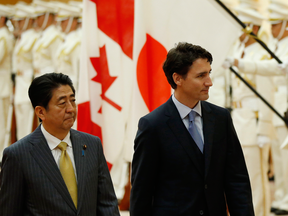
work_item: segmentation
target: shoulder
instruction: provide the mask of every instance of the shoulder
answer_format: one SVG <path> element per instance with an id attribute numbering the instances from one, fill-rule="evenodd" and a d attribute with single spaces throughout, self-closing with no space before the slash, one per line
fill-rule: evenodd
<path id="1" fill-rule="evenodd" d="M 31 147 L 31 143 L 30 140 L 31 134 L 30 134 L 25 137 L 19 140 L 8 147 L 4 149 L 3 156 L 4 154 L 15 155 L 25 155 L 26 153 L 26 152 L 30 151 Z"/>
<path id="2" fill-rule="evenodd" d="M 141 119 L 146 119 L 150 121 L 157 121 L 161 119 L 163 119 L 163 118 L 169 109 L 170 109 L 169 106 L 173 106 L 173 104 L 172 99 L 170 102 L 170 98 L 168 101 L 161 105 L 157 108 L 149 113 L 142 117 Z"/>
<path id="3" fill-rule="evenodd" d="M 230 115 L 229 111 L 225 108 L 221 107 L 206 101 L 201 101 L 202 110 L 203 109 L 204 109 L 209 112 L 212 112 L 214 115 L 219 116 L 219 115 L 222 116 L 230 116 Z"/>
<path id="4" fill-rule="evenodd" d="M 75 138 L 81 140 L 81 142 L 86 143 L 92 143 L 101 144 L 101 142 L 100 138 L 94 135 L 79 131 L 72 129 L 70 131 L 72 139 Z"/>

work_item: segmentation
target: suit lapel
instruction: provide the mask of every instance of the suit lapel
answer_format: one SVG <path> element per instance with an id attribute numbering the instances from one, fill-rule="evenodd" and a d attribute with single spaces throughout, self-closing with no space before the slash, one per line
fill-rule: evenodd
<path id="1" fill-rule="evenodd" d="M 203 156 L 201 152 L 192 138 L 187 129 L 183 123 L 179 113 L 171 98 L 166 102 L 167 109 L 166 110 L 166 115 L 169 116 L 169 121 L 168 119 L 167 123 L 169 127 L 177 138 L 180 144 L 185 150 L 189 157 L 192 161 L 201 175 L 204 175 L 204 171 Z"/>
<path id="2" fill-rule="evenodd" d="M 73 151 L 76 169 L 77 175 L 77 179 L 78 199 L 78 204 L 77 211 L 79 212 L 81 209 L 83 199 L 85 188 L 85 178 L 86 174 L 85 163 L 85 155 L 86 154 L 82 155 L 83 146 L 84 144 L 82 140 L 81 142 L 81 138 L 80 134 L 75 131 L 71 129 L 70 132 L 71 135 L 70 135 L 73 147 Z"/>
<path id="3" fill-rule="evenodd" d="M 76 212 L 76 209 L 61 174 L 49 147 L 44 136 L 43 135 L 41 131 L 40 126 L 37 126 L 39 127 L 35 130 L 31 136 L 30 141 L 33 146 L 33 147 L 30 152 L 32 156 L 41 168 L 46 175 L 47 177 L 62 196 L 63 198 L 72 209 Z"/>
<path id="4" fill-rule="evenodd" d="M 204 143 L 204 147 L 205 167 L 205 177 L 206 179 L 209 170 L 211 158 L 212 150 L 213 137 L 215 121 L 215 115 L 212 113 L 208 103 L 204 101 L 201 102 L 203 121 L 203 125 Z"/>

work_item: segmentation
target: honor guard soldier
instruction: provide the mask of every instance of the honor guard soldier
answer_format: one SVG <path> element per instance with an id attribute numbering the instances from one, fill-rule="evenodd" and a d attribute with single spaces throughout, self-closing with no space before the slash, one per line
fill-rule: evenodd
<path id="1" fill-rule="evenodd" d="M 78 24 L 77 27 L 77 31 L 79 35 L 80 38 L 82 38 L 82 19 L 83 7 L 83 3 L 78 1 L 70 1 L 67 3 L 73 6 L 79 7 L 81 10 L 79 15 L 80 15 L 77 20 Z"/>
<path id="2" fill-rule="evenodd" d="M 260 101 L 258 97 L 238 78 L 233 73 L 232 77 L 233 97 L 233 108 L 232 117 L 236 131 L 241 143 L 251 183 L 254 209 L 256 216 L 268 216 L 270 211 L 270 193 L 268 177 L 268 165 L 269 151 L 272 137 L 271 128 L 273 128 L 272 121 L 272 114 L 268 107 Z M 241 45 L 235 50 L 234 55 L 235 58 L 252 60 L 261 60 L 268 57 L 267 53 L 255 39 L 249 36 L 248 37 L 248 32 L 241 35 L 240 39 Z M 257 11 L 248 6 L 246 3 L 240 4 L 235 10 L 238 14 L 238 18 L 247 25 L 247 26 L 254 34 L 259 36 L 260 28 L 265 18 Z M 270 101 L 272 97 L 272 81 L 268 78 L 253 74 L 246 75 L 240 70 L 238 71 L 249 84 L 260 92 L 266 91 L 268 96 Z M 227 64 L 229 68 L 231 64 Z"/>
<path id="3" fill-rule="evenodd" d="M 276 137 L 272 141 L 272 156 L 274 165 L 275 179 L 275 192 L 271 210 L 273 212 L 277 215 L 284 215 L 288 214 L 288 149 L 281 149 L 280 147 L 288 133 L 287 128 L 283 120 L 278 117 L 279 116 L 273 115 L 273 124 L 276 130 Z M 287 80 L 281 68 L 275 59 L 259 61 L 240 59 L 236 59 L 233 64 L 239 68 L 243 73 L 250 74 L 258 74 L 266 76 L 273 76 L 273 82 L 275 91 L 273 97 L 275 109 L 282 115 L 287 111 Z M 285 0 L 274 0 L 269 4 L 271 27 L 271 31 L 273 36 L 276 40 L 275 46 L 272 50 L 279 59 L 284 63 L 288 61 L 288 2 Z"/>
<path id="4" fill-rule="evenodd" d="M 33 67 L 32 49 L 36 41 L 39 37 L 39 33 L 37 33 L 33 27 L 34 19 L 34 7 L 24 5 L 20 5 L 16 7 L 14 19 L 18 21 L 19 29 L 21 32 L 20 39 L 16 42 L 15 47 L 13 53 L 13 72 L 16 71 L 15 86 L 15 96 L 14 100 L 15 108 L 17 135 L 18 140 L 31 133 L 32 129 L 32 125 L 34 114 L 28 95 L 28 89 L 33 77 L 34 72 Z"/>
<path id="5" fill-rule="evenodd" d="M 80 8 L 66 4 L 59 4 L 59 9 L 57 17 L 57 21 L 61 22 L 61 26 L 62 30 L 65 34 L 65 38 L 63 43 L 60 46 L 56 53 L 57 62 L 57 66 L 56 71 L 63 73 L 69 76 L 73 82 L 76 89 L 78 90 L 79 63 L 80 46 L 81 40 L 77 31 L 77 19 L 80 15 Z"/>
<path id="6" fill-rule="evenodd" d="M 219 67 L 211 73 L 211 77 L 213 84 L 209 93 L 209 97 L 208 101 L 219 106 L 229 108 L 227 109 L 231 110 L 231 104 L 232 98 L 231 91 L 230 86 L 231 88 L 231 73 L 229 69 L 221 67 Z M 234 8 L 238 6 L 239 4 L 239 0 L 221 0 L 229 10 L 235 13 Z M 238 38 L 230 48 L 227 56 L 229 56 L 233 55 L 234 48 L 239 46 L 239 42 Z"/>
<path id="7" fill-rule="evenodd" d="M 6 24 L 9 17 L 13 15 L 13 11 L 11 8 L 4 5 L 0 5 L 0 51 L 1 49 L 0 56 L 0 158 L 2 158 L 2 153 L 4 148 L 8 146 L 9 139 L 5 139 L 5 137 L 9 136 L 9 129 L 7 131 L 8 121 L 11 121 L 11 115 L 9 115 L 9 108 L 11 108 L 12 88 L 12 71 L 11 67 L 12 61 L 12 54 L 14 42 L 14 37 L 12 33 L 8 29 Z"/>
<path id="8" fill-rule="evenodd" d="M 41 35 L 34 45 L 33 50 L 33 64 L 35 73 L 35 77 L 42 75 L 48 72 L 56 72 L 56 56 L 55 54 L 60 45 L 64 41 L 61 32 L 56 28 L 55 23 L 55 13 L 57 12 L 57 8 L 52 3 L 39 0 L 32 3 L 35 5 L 35 13 L 37 17 L 36 20 L 37 25 L 42 31 Z"/>

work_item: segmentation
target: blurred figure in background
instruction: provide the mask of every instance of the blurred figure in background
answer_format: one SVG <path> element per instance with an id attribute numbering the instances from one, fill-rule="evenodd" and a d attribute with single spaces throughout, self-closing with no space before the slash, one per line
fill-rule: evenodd
<path id="1" fill-rule="evenodd" d="M 272 36 L 276 39 L 276 43 L 271 43 L 271 50 L 274 51 L 275 55 L 280 58 L 283 64 L 279 65 L 275 59 L 263 60 L 237 59 L 232 59 L 232 64 L 238 67 L 240 71 L 246 74 L 255 74 L 267 76 L 273 76 L 273 93 L 274 107 L 282 116 L 286 110 L 287 112 L 287 81 L 285 71 L 287 67 L 288 55 L 288 2 L 285 0 L 273 0 L 269 6 L 270 14 L 271 28 Z M 288 214 L 288 149 L 281 149 L 280 147 L 288 133 L 285 123 L 277 116 L 273 115 L 273 124 L 276 131 L 276 135 L 272 141 L 272 156 L 274 165 L 275 177 L 275 192 L 274 197 L 275 199 L 272 203 L 271 211 L 278 215 L 284 215 Z"/>
<path id="2" fill-rule="evenodd" d="M 19 38 L 16 42 L 15 47 L 13 53 L 13 65 L 12 63 L 13 70 L 16 74 L 15 83 L 15 96 L 14 100 L 15 108 L 16 121 L 17 131 L 17 138 L 18 140 L 31 133 L 34 114 L 28 95 L 28 89 L 33 77 L 34 72 L 33 67 L 32 49 L 36 41 L 39 37 L 39 33 L 37 33 L 33 27 L 34 22 L 35 10 L 31 5 L 25 5 L 21 4 L 16 6 L 16 10 L 15 14 L 14 19 L 18 21 L 19 27 L 21 34 Z"/>
<path id="3" fill-rule="evenodd" d="M 232 77 L 233 97 L 233 107 L 232 118 L 243 149 L 245 159 L 248 170 L 251 183 L 255 215 L 260 216 L 268 216 L 270 211 L 270 193 L 268 177 L 268 165 L 269 151 L 271 140 L 271 136 L 272 118 L 272 113 L 266 105 L 261 103 L 258 97 L 238 78 L 233 73 Z M 240 37 L 240 44 L 234 52 L 233 56 L 240 59 L 259 60 L 268 57 L 267 51 L 263 49 L 261 45 L 256 42 L 256 40 L 248 35 L 250 33 L 243 33 Z M 255 35 L 259 35 L 260 29 L 265 18 L 265 17 L 245 3 L 246 4 L 241 4 L 235 9 L 238 14 L 238 18 L 247 25 L 247 28 L 251 29 Z M 267 90 L 266 94 L 271 100 L 272 94 L 272 81 L 265 77 L 261 77 L 257 75 L 246 75 L 240 70 L 238 71 L 247 82 L 258 91 L 263 93 Z M 226 65 L 230 67 L 231 63 Z M 235 59 L 231 58 L 231 62 Z"/>
<path id="4" fill-rule="evenodd" d="M 65 35 L 64 41 L 57 50 L 55 54 L 57 59 L 56 60 L 56 71 L 63 73 L 69 76 L 73 82 L 77 92 L 78 88 L 79 64 L 80 51 L 80 47 L 81 39 L 76 31 L 78 23 L 77 20 L 81 15 L 81 8 L 66 4 L 58 4 L 59 9 L 57 17 L 57 21 L 61 23 L 61 27 L 62 31 Z"/>
<path id="5" fill-rule="evenodd" d="M 32 3 L 35 5 L 35 13 L 37 17 L 36 20 L 37 26 L 42 30 L 41 35 L 34 45 L 33 50 L 33 62 L 35 77 L 42 75 L 48 72 L 56 72 L 56 51 L 59 47 L 62 42 L 63 42 L 63 38 L 61 34 L 55 25 L 55 14 L 57 11 L 57 7 L 51 2 L 45 2 L 40 0 L 36 0 Z"/>
<path id="6" fill-rule="evenodd" d="M 8 29 L 6 24 L 9 17 L 13 15 L 13 11 L 11 8 L 4 5 L 0 5 L 0 64 L 0 158 L 2 158 L 2 153 L 4 148 L 8 146 L 9 139 L 5 139 L 9 134 L 10 130 L 7 130 L 7 124 L 9 127 L 8 121 L 11 121 L 11 114 L 9 117 L 9 107 L 11 106 L 12 92 L 12 73 L 11 66 L 12 60 L 11 60 L 13 48 L 14 41 L 14 37 L 12 33 Z"/>

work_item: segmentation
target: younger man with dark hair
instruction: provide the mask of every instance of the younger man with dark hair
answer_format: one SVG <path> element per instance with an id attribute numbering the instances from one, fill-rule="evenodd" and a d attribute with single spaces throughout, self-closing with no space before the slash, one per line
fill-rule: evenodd
<path id="1" fill-rule="evenodd" d="M 189 215 L 194 216 L 199 215 L 222 216 L 227 215 L 227 205 L 231 216 L 254 216 L 249 178 L 240 144 L 234 129 L 229 111 L 204 101 L 209 97 L 208 93 L 212 83 L 210 77 L 212 58 L 211 54 L 203 48 L 187 43 L 180 43 L 169 51 L 163 69 L 168 80 L 175 92 L 166 103 L 140 119 L 134 147 L 135 150 L 132 163 L 132 184 L 130 212 L 132 216 L 172 216 Z"/>

